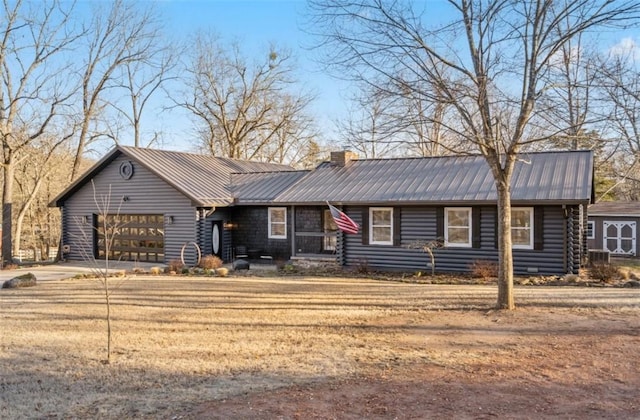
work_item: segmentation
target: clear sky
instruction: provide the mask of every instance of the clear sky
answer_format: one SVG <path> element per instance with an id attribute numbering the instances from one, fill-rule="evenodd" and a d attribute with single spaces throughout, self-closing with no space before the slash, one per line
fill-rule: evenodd
<path id="1" fill-rule="evenodd" d="M 325 133 L 333 130 L 333 121 L 346 112 L 343 96 L 346 84 L 331 78 L 319 71 L 318 65 L 312 59 L 314 53 L 307 48 L 313 41 L 304 31 L 306 2 L 302 0 L 167 0 L 155 2 L 167 23 L 167 31 L 182 39 L 197 30 L 211 31 L 221 36 L 224 42 L 238 40 L 244 52 L 249 56 L 267 53 L 270 43 L 291 50 L 296 60 L 298 71 L 297 76 L 305 89 L 309 89 L 317 98 L 313 105 L 312 112 Z"/>
<path id="2" fill-rule="evenodd" d="M 321 130 L 325 135 L 335 148 L 339 139 L 335 135 L 333 121 L 341 117 L 345 118 L 347 110 L 346 98 L 349 88 L 348 83 L 333 79 L 319 71 L 319 67 L 312 59 L 315 53 L 306 48 L 314 42 L 305 31 L 307 17 L 305 13 L 307 6 L 306 1 L 302 0 L 141 0 L 153 2 L 165 21 L 167 34 L 178 39 L 183 40 L 198 30 L 210 31 L 221 36 L 224 42 L 238 41 L 248 58 L 265 53 L 271 43 L 290 49 L 296 57 L 299 71 L 298 79 L 302 81 L 304 88 L 312 91 L 318 97 L 311 110 Z M 167 142 L 161 147 L 173 149 L 184 149 L 186 140 L 193 135 L 191 122 L 183 111 L 174 110 L 171 114 L 160 119 L 156 124 L 161 125 Z M 618 31 L 604 34 L 606 40 L 599 45 L 605 50 L 611 49 L 615 45 L 636 46 L 640 39 L 638 29 L 622 33 Z M 420 0 L 427 11 L 427 16 L 442 22 L 447 17 L 442 15 L 444 0 Z M 104 0 L 79 0 L 85 5 Z M 148 120 L 142 124 L 150 125 Z M 142 118 L 154 118 L 147 115 Z"/>

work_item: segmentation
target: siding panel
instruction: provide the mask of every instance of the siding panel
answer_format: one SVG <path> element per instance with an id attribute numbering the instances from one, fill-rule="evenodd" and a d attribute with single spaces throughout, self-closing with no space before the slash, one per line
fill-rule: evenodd
<path id="1" fill-rule="evenodd" d="M 416 240 L 431 240 L 437 237 L 436 217 L 439 211 L 437 207 L 408 206 L 402 208 L 402 237 L 401 246 L 384 246 L 366 245 L 362 243 L 362 233 L 355 235 L 345 235 L 345 243 L 346 249 L 345 266 L 356 266 L 366 261 L 369 267 L 380 270 L 419 271 L 429 269 L 430 257 L 421 250 L 407 249 L 408 244 Z M 557 256 L 566 254 L 565 247 L 565 219 L 561 206 L 545 207 L 543 250 L 514 250 L 514 272 L 521 275 L 532 274 L 562 274 L 566 272 L 564 260 Z M 436 272 L 468 272 L 470 264 L 476 260 L 497 261 L 498 255 L 495 245 L 495 227 L 496 207 L 486 206 L 481 208 L 480 227 L 480 248 L 444 248 L 435 250 Z M 356 222 L 362 224 L 362 215 L 366 213 L 366 207 L 349 206 L 344 211 Z"/>
<path id="2" fill-rule="evenodd" d="M 83 186 L 64 203 L 63 222 L 65 226 L 63 242 L 72 248 L 66 258 L 74 260 L 81 260 L 93 255 L 91 247 L 94 232 L 90 224 L 82 224 L 83 216 L 91 217 L 105 209 L 110 213 L 131 214 L 160 214 L 173 217 L 174 224 L 169 225 L 165 223 L 165 262 L 180 258 L 180 254 L 183 244 L 196 239 L 196 211 L 187 198 L 146 169 L 133 161 L 134 175 L 130 180 L 123 179 L 119 172 L 120 163 L 128 160 L 121 155 L 95 176 L 92 183 L 88 183 Z M 191 246 L 185 250 L 185 261 L 190 264 L 195 263 L 195 252 Z M 108 203 L 110 196 L 110 205 L 106 206 L 103 202 Z M 126 196 L 127 202 L 121 199 Z M 95 187 L 95 200 L 93 184 Z"/>

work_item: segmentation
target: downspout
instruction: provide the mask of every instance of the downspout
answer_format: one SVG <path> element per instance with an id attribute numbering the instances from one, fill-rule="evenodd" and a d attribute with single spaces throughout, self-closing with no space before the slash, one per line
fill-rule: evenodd
<path id="1" fill-rule="evenodd" d="M 566 205 L 562 205 L 562 209 L 563 215 L 565 222 L 565 228 L 563 234 L 563 266 L 566 273 L 569 273 L 568 262 L 568 232 L 569 228 L 568 219 L 568 210 Z"/>
<path id="2" fill-rule="evenodd" d="M 296 221 L 295 206 L 291 206 L 291 215 L 292 213 L 291 222 L 291 257 L 295 257 L 296 255 Z"/>

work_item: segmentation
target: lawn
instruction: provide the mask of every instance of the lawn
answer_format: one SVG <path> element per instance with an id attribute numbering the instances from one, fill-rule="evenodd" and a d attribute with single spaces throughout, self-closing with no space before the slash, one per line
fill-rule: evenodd
<path id="1" fill-rule="evenodd" d="M 112 298 L 113 351 L 111 364 L 105 364 L 106 340 L 105 306 L 98 281 L 87 279 L 40 282 L 36 288 L 0 290 L 0 418 L 342 418 L 497 417 L 524 418 L 534 417 L 619 418 L 640 416 L 637 390 L 640 386 L 640 366 L 636 361 L 640 342 L 640 289 L 577 287 L 517 287 L 515 296 L 519 309 L 512 312 L 492 311 L 497 291 L 495 286 L 414 284 L 363 279 L 230 277 L 222 278 L 136 276 L 119 281 Z"/>

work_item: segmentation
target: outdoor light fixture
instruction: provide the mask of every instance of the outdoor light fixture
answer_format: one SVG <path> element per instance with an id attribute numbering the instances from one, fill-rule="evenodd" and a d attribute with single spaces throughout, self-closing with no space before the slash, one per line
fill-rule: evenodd
<path id="1" fill-rule="evenodd" d="M 86 215 L 82 217 L 82 220 L 83 224 L 89 224 L 89 216 Z"/>
<path id="2" fill-rule="evenodd" d="M 165 223 L 168 225 L 172 225 L 174 222 L 174 216 L 165 216 Z"/>
<path id="3" fill-rule="evenodd" d="M 228 222 L 224 222 L 223 227 L 226 230 L 232 230 L 237 228 L 237 224 L 234 223 L 230 221 L 226 221 Z"/>

